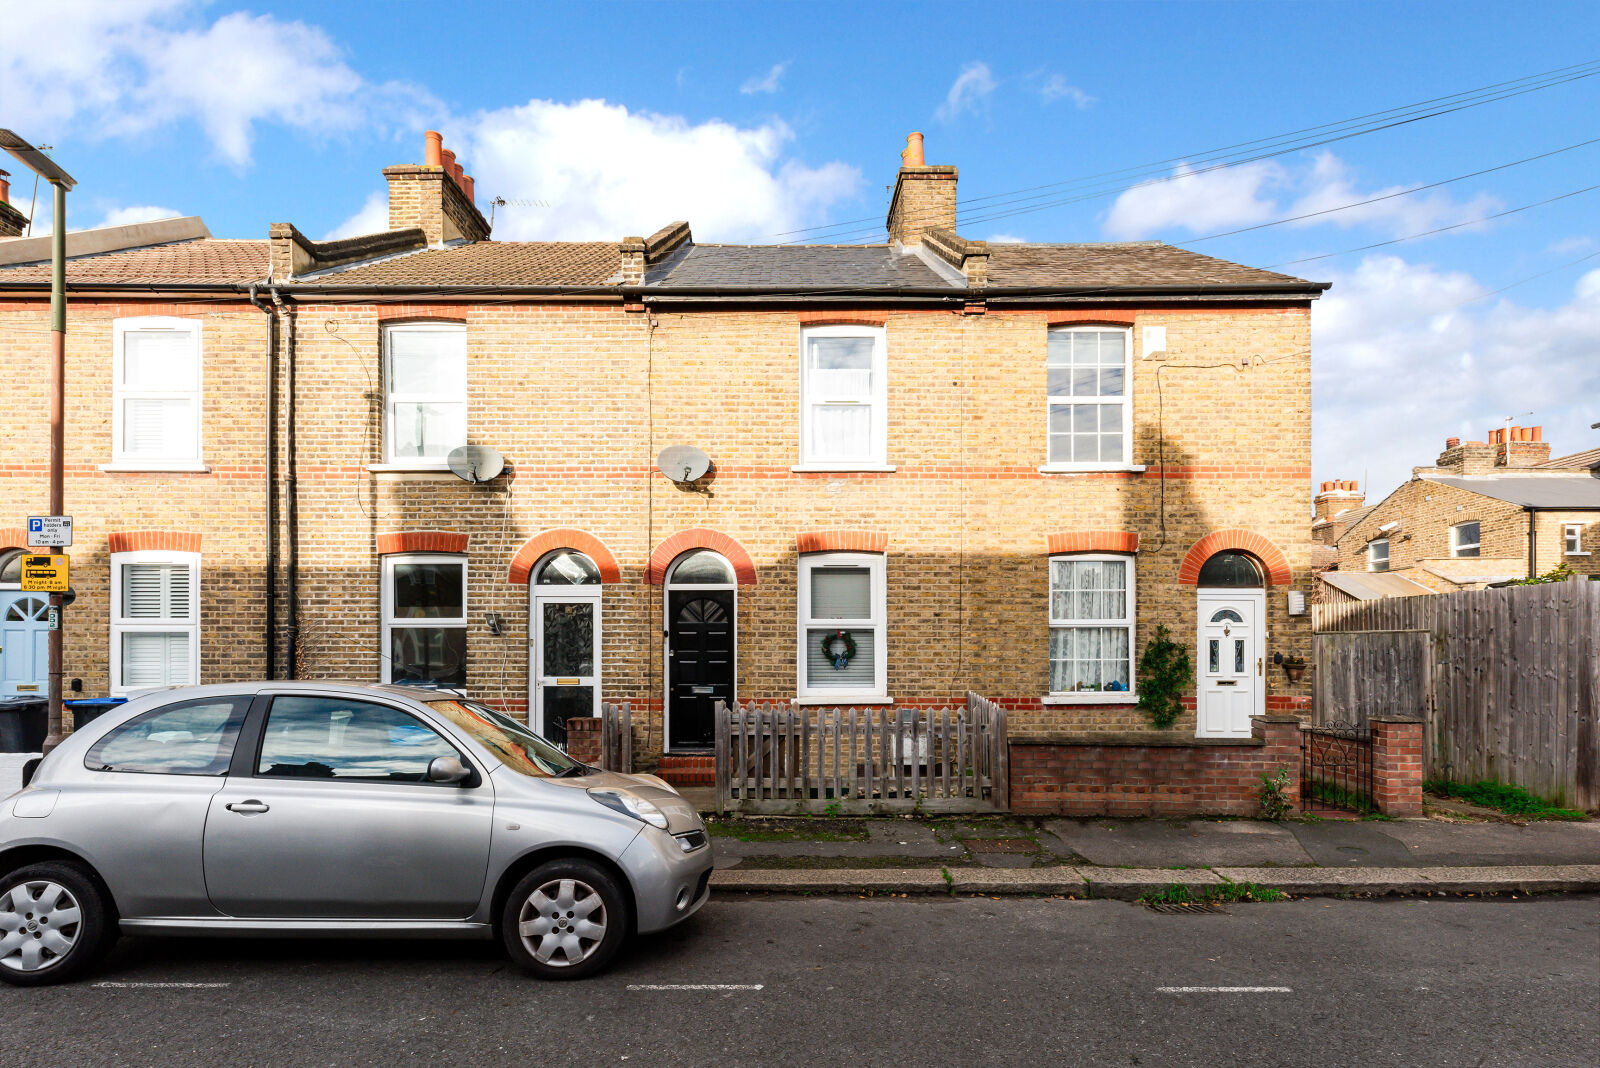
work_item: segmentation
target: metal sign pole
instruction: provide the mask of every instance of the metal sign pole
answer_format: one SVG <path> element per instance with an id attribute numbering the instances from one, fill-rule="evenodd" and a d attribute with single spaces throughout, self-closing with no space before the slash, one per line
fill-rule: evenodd
<path id="1" fill-rule="evenodd" d="M 51 292 L 52 385 L 50 425 L 50 513 L 54 516 L 64 515 L 64 444 L 65 322 L 65 185 L 53 179 L 52 287 Z M 49 602 L 60 623 L 48 633 L 48 730 L 42 749 L 47 754 L 63 740 L 63 637 L 65 628 L 62 593 L 51 592 Z M 50 549 L 57 556 L 65 550 L 57 544 Z"/>

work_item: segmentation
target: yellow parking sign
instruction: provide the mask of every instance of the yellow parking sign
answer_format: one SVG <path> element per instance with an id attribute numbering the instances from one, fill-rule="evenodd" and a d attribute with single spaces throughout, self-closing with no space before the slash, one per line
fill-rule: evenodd
<path id="1" fill-rule="evenodd" d="M 66 592 L 69 586 L 69 556 L 64 555 L 23 555 L 22 562 L 21 590 L 34 592 Z"/>

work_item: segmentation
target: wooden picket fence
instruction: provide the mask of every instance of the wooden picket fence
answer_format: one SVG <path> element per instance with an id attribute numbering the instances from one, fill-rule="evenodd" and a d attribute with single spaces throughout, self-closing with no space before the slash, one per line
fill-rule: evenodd
<path id="1" fill-rule="evenodd" d="M 716 713 L 716 796 L 718 811 L 778 814 L 869 814 L 913 812 L 992 812 L 1008 808 L 1009 794 L 1005 711 L 993 702 L 969 693 L 965 707 L 920 709 L 860 708 L 799 708 L 784 704 L 761 704 L 732 708 L 719 702 Z"/>
<path id="2" fill-rule="evenodd" d="M 603 702 L 602 706 L 601 725 L 601 754 L 600 765 L 603 770 L 628 773 L 633 771 L 631 705 L 628 701 L 618 704 Z"/>

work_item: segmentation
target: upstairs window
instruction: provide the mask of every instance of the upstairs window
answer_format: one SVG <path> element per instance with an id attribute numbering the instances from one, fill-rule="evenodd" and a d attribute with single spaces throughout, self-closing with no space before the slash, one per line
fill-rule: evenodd
<path id="1" fill-rule="evenodd" d="M 1478 557 L 1480 553 L 1480 525 L 1477 520 L 1452 526 L 1451 531 L 1451 556 L 1456 557 Z"/>
<path id="2" fill-rule="evenodd" d="M 444 465 L 450 451 L 467 443 L 467 403 L 466 326 L 447 322 L 393 325 L 384 331 L 385 429 L 384 462 L 398 464 Z"/>
<path id="3" fill-rule="evenodd" d="M 1386 537 L 1370 541 L 1367 546 L 1368 570 L 1372 572 L 1384 572 L 1389 570 L 1390 562 L 1389 541 Z"/>
<path id="4" fill-rule="evenodd" d="M 1582 539 L 1583 525 L 1579 523 L 1564 524 L 1563 532 L 1564 550 L 1564 555 L 1587 555 L 1582 548 Z"/>
<path id="5" fill-rule="evenodd" d="M 201 327 L 198 321 L 178 318 L 148 317 L 115 320 L 113 327 L 114 358 L 113 379 L 113 461 L 119 463 L 167 465 L 200 463 L 201 369 Z"/>
<path id="6" fill-rule="evenodd" d="M 887 464 L 885 341 L 883 328 L 859 326 L 810 327 L 802 332 L 802 464 L 844 468 L 859 466 L 882 466 Z"/>
<path id="7" fill-rule="evenodd" d="M 885 588 L 884 557 L 880 554 L 848 553 L 815 553 L 800 557 L 799 594 L 799 693 L 801 697 L 880 698 L 887 695 L 885 661 Z"/>
<path id="8" fill-rule="evenodd" d="M 1049 330 L 1046 367 L 1048 423 L 1048 464 L 1054 466 L 1086 468 L 1124 466 L 1130 462 L 1131 412 L 1128 395 L 1130 345 L 1128 329 L 1101 327 L 1064 327 Z"/>
<path id="9" fill-rule="evenodd" d="M 1077 555 L 1050 559 L 1050 690 L 1052 694 L 1095 692 L 1131 693 L 1133 677 L 1132 659 L 1134 618 L 1133 566 L 1131 557 Z"/>
<path id="10" fill-rule="evenodd" d="M 111 554 L 111 691 L 115 697 L 146 688 L 197 684 L 199 680 L 199 554 L 141 551 Z"/>
<path id="11" fill-rule="evenodd" d="M 383 558 L 383 627 L 381 656 L 384 682 L 437 687 L 464 687 L 467 682 L 467 563 L 465 557 L 445 555 L 391 555 Z"/>

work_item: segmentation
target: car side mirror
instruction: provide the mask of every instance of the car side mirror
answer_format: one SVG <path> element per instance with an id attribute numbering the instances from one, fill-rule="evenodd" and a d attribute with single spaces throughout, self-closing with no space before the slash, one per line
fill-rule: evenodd
<path id="1" fill-rule="evenodd" d="M 427 774 L 428 781 L 436 783 L 459 783 L 469 778 L 472 772 L 459 758 L 448 756 L 434 758 L 429 764 Z"/>

